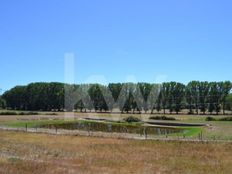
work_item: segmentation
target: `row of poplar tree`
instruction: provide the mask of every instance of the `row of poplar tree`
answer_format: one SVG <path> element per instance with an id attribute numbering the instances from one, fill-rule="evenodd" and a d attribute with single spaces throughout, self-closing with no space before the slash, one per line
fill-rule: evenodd
<path id="1" fill-rule="evenodd" d="M 32 83 L 26 86 L 17 86 L 6 92 L 1 96 L 1 100 L 6 108 L 20 110 L 36 110 L 49 111 L 54 110 L 65 111 L 78 110 L 82 112 L 91 111 L 100 111 L 98 112 L 118 110 L 126 113 L 130 112 L 137 113 L 146 112 L 154 113 L 152 112 L 174 113 L 172 112 L 178 113 L 185 109 L 188 113 L 193 114 L 218 113 L 222 111 L 224 115 L 226 110 L 231 108 L 231 101 L 227 100 L 232 88 L 232 84 L 230 81 L 220 82 L 208 82 L 192 81 L 186 85 L 176 82 L 169 82 L 160 84 L 140 83 L 112 83 L 107 85 L 93 84 L 89 84 L 73 85 L 61 83 Z"/>

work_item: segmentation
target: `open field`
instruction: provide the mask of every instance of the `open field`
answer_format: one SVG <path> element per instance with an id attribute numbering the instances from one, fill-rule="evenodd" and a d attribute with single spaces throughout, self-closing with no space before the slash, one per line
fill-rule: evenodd
<path id="1" fill-rule="evenodd" d="M 141 174 L 158 173 L 194 173 L 198 174 L 202 173 L 217 174 L 224 173 L 229 174 L 232 170 L 232 143 L 201 143 L 179 142 L 160 142 L 160 141 L 111 139 L 75 136 L 62 136 L 50 135 L 0 131 L 0 173 L 10 174 L 53 173 L 137 173 Z"/>
<path id="2" fill-rule="evenodd" d="M 211 126 L 195 127 L 163 126 L 168 128 L 183 129 L 186 131 L 184 141 L 179 141 L 179 134 L 171 133 L 166 140 L 176 140 L 174 141 L 164 141 L 144 140 L 144 137 L 135 137 L 130 133 L 130 137 L 125 139 L 120 139 L 114 134 L 105 132 L 104 134 L 113 135 L 113 138 L 102 138 L 109 137 L 102 134 L 96 137 L 88 136 L 92 134 L 85 134 L 75 133 L 71 135 L 62 135 L 62 129 L 58 130 L 59 135 L 55 135 L 54 127 L 49 128 L 52 134 L 31 133 L 8 131 L 0 130 L 0 174 L 37 174 L 44 173 L 48 174 L 79 173 L 105 173 L 110 174 L 123 173 L 127 174 L 132 173 L 144 174 L 155 173 L 166 173 L 217 174 L 230 174 L 232 170 L 232 121 L 205 121 L 207 116 L 185 115 L 166 115 L 177 119 L 173 121 L 156 120 L 157 123 L 183 123 L 181 124 L 197 123 L 206 124 Z M 37 115 L 0 115 L 0 127 L 5 126 L 18 129 L 23 128 L 27 125 L 28 129 L 34 129 L 52 126 L 63 128 L 68 127 L 72 133 L 72 127 L 80 123 L 84 125 L 97 124 L 104 127 L 109 124 L 120 127 L 135 128 L 142 126 L 142 123 L 129 123 L 121 122 L 123 119 L 129 116 L 137 117 L 143 121 L 150 121 L 149 117 L 158 115 L 140 114 L 121 114 L 87 113 L 65 113 L 48 113 L 42 112 Z M 208 141 L 191 141 L 198 140 L 199 131 L 203 134 L 203 139 Z M 149 139 L 158 137 L 159 140 L 165 140 L 165 136 L 155 135 Z M 95 119 L 107 119 L 103 122 L 93 121 Z M 218 119 L 226 116 L 212 116 Z M 83 118 L 91 118 L 92 120 L 83 120 Z M 218 143 L 217 140 L 224 140 Z"/>

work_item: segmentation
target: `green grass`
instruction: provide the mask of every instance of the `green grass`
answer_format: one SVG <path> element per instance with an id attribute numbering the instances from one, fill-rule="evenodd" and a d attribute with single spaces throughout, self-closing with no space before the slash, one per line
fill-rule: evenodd
<path id="1" fill-rule="evenodd" d="M 202 127 L 178 127 L 176 128 L 180 130 L 180 132 L 178 133 L 172 133 L 167 136 L 169 136 L 174 138 L 175 137 L 181 137 L 185 136 L 187 138 L 197 138 L 200 132 L 201 133 L 203 129 Z"/>
<path id="2" fill-rule="evenodd" d="M 198 135 L 203 129 L 204 128 L 198 127 L 187 127 L 185 128 L 184 129 L 184 135 L 189 137 L 193 137 Z"/>

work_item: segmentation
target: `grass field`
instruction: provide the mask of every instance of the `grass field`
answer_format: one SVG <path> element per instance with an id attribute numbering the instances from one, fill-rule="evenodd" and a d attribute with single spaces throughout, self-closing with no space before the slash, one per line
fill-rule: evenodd
<path id="1" fill-rule="evenodd" d="M 50 135 L 0 131 L 0 173 L 7 174 L 18 174 L 63 173 L 136 173 L 140 174 L 159 173 L 190 173 L 203 174 L 207 173 L 211 174 L 230 173 L 232 170 L 232 144 L 218 143 L 206 143 L 174 142 L 163 142 L 159 141 L 111 139 L 101 138 L 73 136 L 62 136 Z"/>
<path id="2" fill-rule="evenodd" d="M 175 141 L 133 140 L 129 139 L 105 138 L 97 137 L 52 135 L 36 133 L 14 132 L 0 131 L 0 174 L 35 174 L 46 173 L 50 174 L 77 173 L 129 173 L 147 174 L 160 173 L 173 173 L 210 174 L 231 173 L 232 169 L 232 143 L 205 142 Z M 0 125 L 12 127 L 24 127 L 27 122 L 28 128 L 32 128 L 38 125 L 48 125 L 46 124 L 60 125 L 68 123 L 80 122 L 79 118 L 100 118 L 109 119 L 117 121 L 132 115 L 130 114 L 111 114 L 93 113 L 89 114 L 81 113 L 75 113 L 74 118 L 70 120 L 70 117 L 64 117 L 63 113 L 50 114 L 48 113 L 41 113 L 37 115 L 0 115 Z M 194 123 L 200 123 L 211 124 L 211 126 L 202 128 L 194 127 L 189 127 L 186 137 L 197 138 L 200 129 L 203 133 L 204 139 L 213 140 L 227 140 L 232 141 L 232 122 L 218 121 L 205 121 L 207 116 L 167 115 L 173 117 L 177 120 L 171 122 Z M 139 115 L 135 114 L 134 116 L 146 121 L 152 115 Z M 133 124 L 125 123 L 114 123 L 117 124 L 123 124 L 123 126 L 140 126 L 140 123 Z M 213 116 L 216 118 L 220 118 L 224 116 Z M 90 121 L 83 121 L 86 123 L 92 122 Z"/>

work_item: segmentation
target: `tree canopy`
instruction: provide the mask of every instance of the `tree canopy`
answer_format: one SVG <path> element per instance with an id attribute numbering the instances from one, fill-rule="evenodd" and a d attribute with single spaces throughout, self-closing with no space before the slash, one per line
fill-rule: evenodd
<path id="1" fill-rule="evenodd" d="M 162 110 L 165 114 L 168 110 L 170 114 L 174 112 L 177 114 L 184 109 L 188 109 L 188 112 L 192 114 L 194 113 L 199 114 L 199 112 L 203 114 L 207 113 L 215 113 L 217 114 L 222 111 L 225 115 L 225 110 L 231 109 L 231 96 L 230 92 L 232 88 L 232 84 L 228 81 L 222 82 L 209 82 L 191 81 L 186 85 L 176 82 L 168 82 L 160 84 L 140 83 L 112 83 L 107 85 L 95 84 L 81 84 L 79 85 L 75 84 L 74 85 L 54 82 L 48 83 L 32 83 L 26 86 L 17 86 L 4 93 L 0 99 L 0 107 L 5 106 L 10 109 L 23 110 L 37 110 L 48 111 L 55 110 L 59 111 L 70 110 L 90 111 L 92 110 L 102 112 L 111 111 L 114 109 L 119 109 L 122 113 L 125 112 L 140 113 L 144 111 L 146 113 L 150 111 L 152 114 L 156 109 L 159 113 Z"/>

